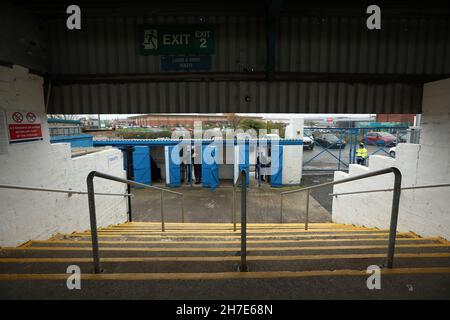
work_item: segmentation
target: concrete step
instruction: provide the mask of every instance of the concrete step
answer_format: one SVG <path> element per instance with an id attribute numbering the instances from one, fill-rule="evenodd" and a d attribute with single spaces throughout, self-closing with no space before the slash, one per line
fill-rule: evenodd
<path id="1" fill-rule="evenodd" d="M 165 223 L 166 229 L 171 230 L 233 230 L 233 223 L 225 223 L 218 225 L 180 224 L 178 225 Z M 284 230 L 295 230 L 299 229 L 304 230 L 306 225 L 302 224 L 280 224 L 276 225 L 272 224 L 256 225 L 251 225 L 247 224 L 247 230 L 269 230 L 273 229 Z M 161 223 L 153 225 L 131 225 L 127 224 L 123 225 L 117 225 L 101 228 L 102 229 L 118 229 L 141 230 L 161 230 Z M 307 228 L 311 230 L 318 229 L 327 229 L 331 230 L 336 229 L 341 229 L 364 228 L 364 227 L 348 225 L 334 224 L 309 224 Z M 237 229 L 240 229 L 240 223 L 236 224 Z M 369 229 L 380 230 L 377 228 L 365 228 Z"/>
<path id="2" fill-rule="evenodd" d="M 173 256 L 217 255 L 215 254 L 228 255 L 241 251 L 238 245 L 225 247 L 220 245 L 200 248 L 186 247 L 160 247 L 142 246 L 138 247 L 134 246 L 124 246 L 120 245 L 110 246 L 100 246 L 103 255 L 111 256 L 118 255 L 129 255 L 156 256 L 160 255 Z M 333 252 L 356 253 L 366 252 L 375 253 L 381 253 L 387 251 L 387 244 L 341 245 L 343 244 L 327 245 L 318 244 L 311 246 L 306 245 L 300 246 L 293 245 L 287 246 L 280 245 L 274 246 L 255 245 L 248 245 L 248 254 L 276 254 L 280 255 L 301 254 L 332 254 Z M 15 257 L 38 256 L 44 256 L 50 253 L 62 256 L 84 256 L 85 253 L 90 254 L 93 248 L 89 245 L 77 246 L 33 245 L 26 247 L 5 249 L 0 252 L 0 257 Z M 450 252 L 450 245 L 441 243 L 423 244 L 407 244 L 402 243 L 396 245 L 396 252 L 403 252 L 407 253 L 418 252 Z"/>
<path id="3" fill-rule="evenodd" d="M 100 247 L 129 247 L 162 248 L 213 248 L 222 247 L 226 248 L 233 247 L 240 247 L 240 239 L 225 240 L 205 241 L 206 240 L 190 241 L 156 240 L 137 241 L 133 240 L 99 240 Z M 314 239 L 292 240 L 288 239 L 282 240 L 251 240 L 247 241 L 248 247 L 277 247 L 281 246 L 286 247 L 325 246 L 334 246 L 339 245 L 343 246 L 358 245 L 382 245 L 387 246 L 388 239 L 370 238 L 363 239 L 357 238 L 350 239 L 342 238 L 338 239 Z M 27 246 L 34 247 L 91 247 L 91 240 L 79 240 L 77 237 L 72 239 L 43 241 L 33 241 L 27 244 Z M 398 245 L 419 245 L 442 244 L 438 238 L 399 238 L 396 240 Z"/>
<path id="4" fill-rule="evenodd" d="M 186 235 L 182 233 L 178 234 L 127 234 L 105 233 L 100 233 L 98 236 L 100 240 L 128 240 L 174 240 L 182 241 L 199 240 L 240 240 L 240 234 L 221 235 L 217 234 L 200 235 L 196 234 L 190 235 Z M 364 233 L 352 232 L 344 233 L 333 233 L 319 234 L 315 233 L 303 234 L 252 234 L 247 235 L 247 239 L 252 240 L 277 239 L 335 239 L 348 238 L 352 239 L 377 238 L 388 239 L 389 233 L 387 232 Z M 62 235 L 58 235 L 53 239 L 70 239 L 77 238 L 87 240 L 85 239 L 90 239 L 90 233 L 72 233 L 74 234 Z M 410 233 L 398 233 L 397 238 L 417 238 Z"/>
<path id="5" fill-rule="evenodd" d="M 231 226 L 231 223 L 202 223 L 184 222 L 186 223 L 178 222 L 166 222 L 164 225 L 174 227 L 183 227 L 181 228 L 190 227 L 197 228 L 201 227 L 210 228 L 218 228 L 227 227 Z M 300 227 L 302 228 L 306 225 L 303 223 L 247 223 L 247 228 L 256 228 L 279 227 Z M 122 224 L 114 225 L 114 227 L 152 227 L 157 228 L 161 226 L 161 222 L 138 222 L 127 222 Z M 309 223 L 310 228 L 318 227 L 322 228 L 327 227 L 331 228 L 336 227 L 354 227 L 353 225 L 343 224 L 329 222 L 327 223 Z M 240 221 L 238 218 L 237 225 L 240 226 Z"/>
<path id="6" fill-rule="evenodd" d="M 194 237 L 199 236 L 199 237 L 216 236 L 221 236 L 225 237 L 232 236 L 236 237 L 241 235 L 240 231 L 235 232 L 229 231 L 204 231 L 200 232 L 196 231 L 168 231 L 164 232 L 158 231 L 115 231 L 107 230 L 105 231 L 101 230 L 96 233 L 99 235 L 124 235 L 137 236 L 141 235 L 146 236 L 167 236 L 165 237 L 174 236 Z M 296 236 L 294 235 L 303 236 L 309 235 L 312 236 L 316 235 L 320 236 L 327 235 L 343 235 L 347 234 L 362 235 L 375 235 L 380 234 L 385 235 L 389 233 L 386 231 L 378 231 L 356 230 L 342 230 L 324 231 L 320 229 L 319 231 L 304 231 L 306 230 L 298 231 L 265 231 L 247 232 L 247 236 Z M 90 235 L 90 232 L 79 232 L 74 235 Z"/>
<path id="7" fill-rule="evenodd" d="M 438 299 L 447 298 L 450 294 L 450 276 L 442 271 L 438 273 L 435 269 L 406 269 L 401 273 L 383 274 L 382 290 L 368 290 L 366 284 L 367 276 L 364 271 L 356 270 L 345 270 L 337 272 L 323 272 L 271 273 L 232 273 L 210 274 L 209 278 L 200 274 L 166 274 L 171 278 L 163 279 L 161 274 L 139 274 L 140 278 L 122 274 L 117 275 L 113 274 L 94 279 L 95 275 L 86 276 L 86 281 L 82 281 L 82 290 L 67 290 L 66 284 L 67 274 L 53 275 L 37 275 L 40 281 L 26 280 L 9 280 L 0 279 L 0 299 L 74 298 L 83 299 L 125 299 L 130 297 L 144 299 L 192 299 L 192 292 L 196 293 L 196 298 L 205 299 L 339 299 L 397 299 L 401 298 L 418 299 Z M 174 285 L 174 280 L 183 279 Z M 197 281 L 200 277 L 208 280 Z M 405 273 L 410 270 L 416 273 Z M 29 290 L 31 286 L 36 290 Z"/>
<path id="8" fill-rule="evenodd" d="M 239 266 L 240 256 L 214 257 L 140 257 L 126 257 L 103 258 L 101 264 L 106 273 L 128 273 L 132 274 L 147 273 L 161 273 L 165 274 L 176 273 L 203 273 L 226 272 L 235 272 Z M 320 256 L 292 256 L 288 257 L 272 256 L 248 256 L 248 268 L 253 272 L 274 271 L 285 272 L 329 270 L 350 269 L 364 270 L 371 265 L 377 265 L 382 266 L 386 261 L 386 254 L 361 254 L 357 255 L 330 255 L 326 257 Z M 0 262 L 0 274 L 57 273 L 65 273 L 69 265 L 79 265 L 83 273 L 93 273 L 92 258 L 64 259 L 53 258 L 49 259 L 40 259 L 35 262 L 28 260 L 21 260 L 27 262 Z M 425 255 L 421 258 L 417 255 L 406 255 L 399 254 L 396 258 L 394 263 L 396 268 L 408 268 L 441 267 L 450 268 L 450 255 L 443 257 L 439 256 Z"/>
<path id="9" fill-rule="evenodd" d="M 4 278 L 0 275 L 0 299 L 163 299 L 192 299 L 194 292 L 197 299 L 358 299 L 448 299 L 450 295 L 450 269 L 432 269 L 428 268 L 408 269 L 397 268 L 390 271 L 382 270 L 382 290 L 368 290 L 366 285 L 367 275 L 365 270 L 344 270 L 328 271 L 268 272 L 254 272 L 240 273 L 234 272 L 202 274 L 194 273 L 148 274 L 103 274 L 99 275 L 85 274 L 82 281 L 82 290 L 68 290 L 66 284 L 67 276 L 64 272 L 54 275 L 11 275 Z"/>

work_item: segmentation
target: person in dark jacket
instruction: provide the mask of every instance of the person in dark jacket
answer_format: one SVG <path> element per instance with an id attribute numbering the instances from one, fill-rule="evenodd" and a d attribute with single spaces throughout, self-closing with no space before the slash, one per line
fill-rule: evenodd
<path id="1" fill-rule="evenodd" d="M 201 154 L 201 146 L 193 146 L 192 156 L 192 160 L 194 168 L 195 184 L 201 184 L 202 176 Z"/>

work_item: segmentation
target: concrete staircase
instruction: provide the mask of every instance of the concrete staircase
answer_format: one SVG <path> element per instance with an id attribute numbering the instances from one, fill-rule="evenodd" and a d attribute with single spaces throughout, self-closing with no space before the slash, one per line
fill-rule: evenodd
<path id="1" fill-rule="evenodd" d="M 31 241 L 17 248 L 2 248 L 0 252 L 0 298 L 144 298 L 157 299 L 234 298 L 238 299 L 253 298 L 271 299 L 290 298 L 450 298 L 450 243 L 441 238 L 421 238 L 411 233 L 398 233 L 394 269 L 382 269 L 382 290 L 369 290 L 365 284 L 369 275 L 365 272 L 369 265 L 383 265 L 386 260 L 388 230 L 373 229 L 329 223 L 309 224 L 309 230 L 304 230 L 304 224 L 248 224 L 248 273 L 237 272 L 240 256 L 240 232 L 233 232 L 232 224 L 194 223 L 166 223 L 166 232 L 161 232 L 159 223 L 135 222 L 99 229 L 100 252 L 103 274 L 93 274 L 92 255 L 89 231 L 58 236 L 46 241 Z M 78 265 L 82 271 L 82 290 L 68 290 L 66 286 L 68 276 L 66 272 L 68 265 Z"/>

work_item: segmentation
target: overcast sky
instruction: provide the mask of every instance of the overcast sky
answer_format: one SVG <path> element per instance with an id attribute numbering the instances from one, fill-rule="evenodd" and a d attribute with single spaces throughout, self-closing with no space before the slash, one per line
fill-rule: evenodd
<path id="1" fill-rule="evenodd" d="M 309 114 L 301 113 L 238 113 L 238 115 L 259 116 L 263 117 L 266 119 L 273 119 L 288 120 L 294 118 L 303 118 L 308 119 L 306 118 L 331 117 L 340 117 L 361 118 L 365 118 L 369 119 L 372 114 L 321 114 L 307 113 Z M 129 116 L 134 116 L 140 114 L 103 114 L 100 119 L 108 119 L 125 118 Z M 82 115 L 85 116 L 96 117 L 96 115 Z"/>

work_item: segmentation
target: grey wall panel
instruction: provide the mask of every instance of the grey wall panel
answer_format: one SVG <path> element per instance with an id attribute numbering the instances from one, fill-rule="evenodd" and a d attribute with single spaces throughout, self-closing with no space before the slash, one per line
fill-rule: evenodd
<path id="1" fill-rule="evenodd" d="M 420 112 L 422 86 L 413 84 L 361 84 L 298 82 L 176 82 L 168 83 L 97 84 L 82 84 L 57 86 L 53 88 L 49 113 L 88 114 L 95 110 L 103 114 L 162 112 L 180 113 L 191 112 L 245 112 L 323 113 L 414 113 Z M 250 96 L 250 102 L 245 101 L 246 96 Z"/>

